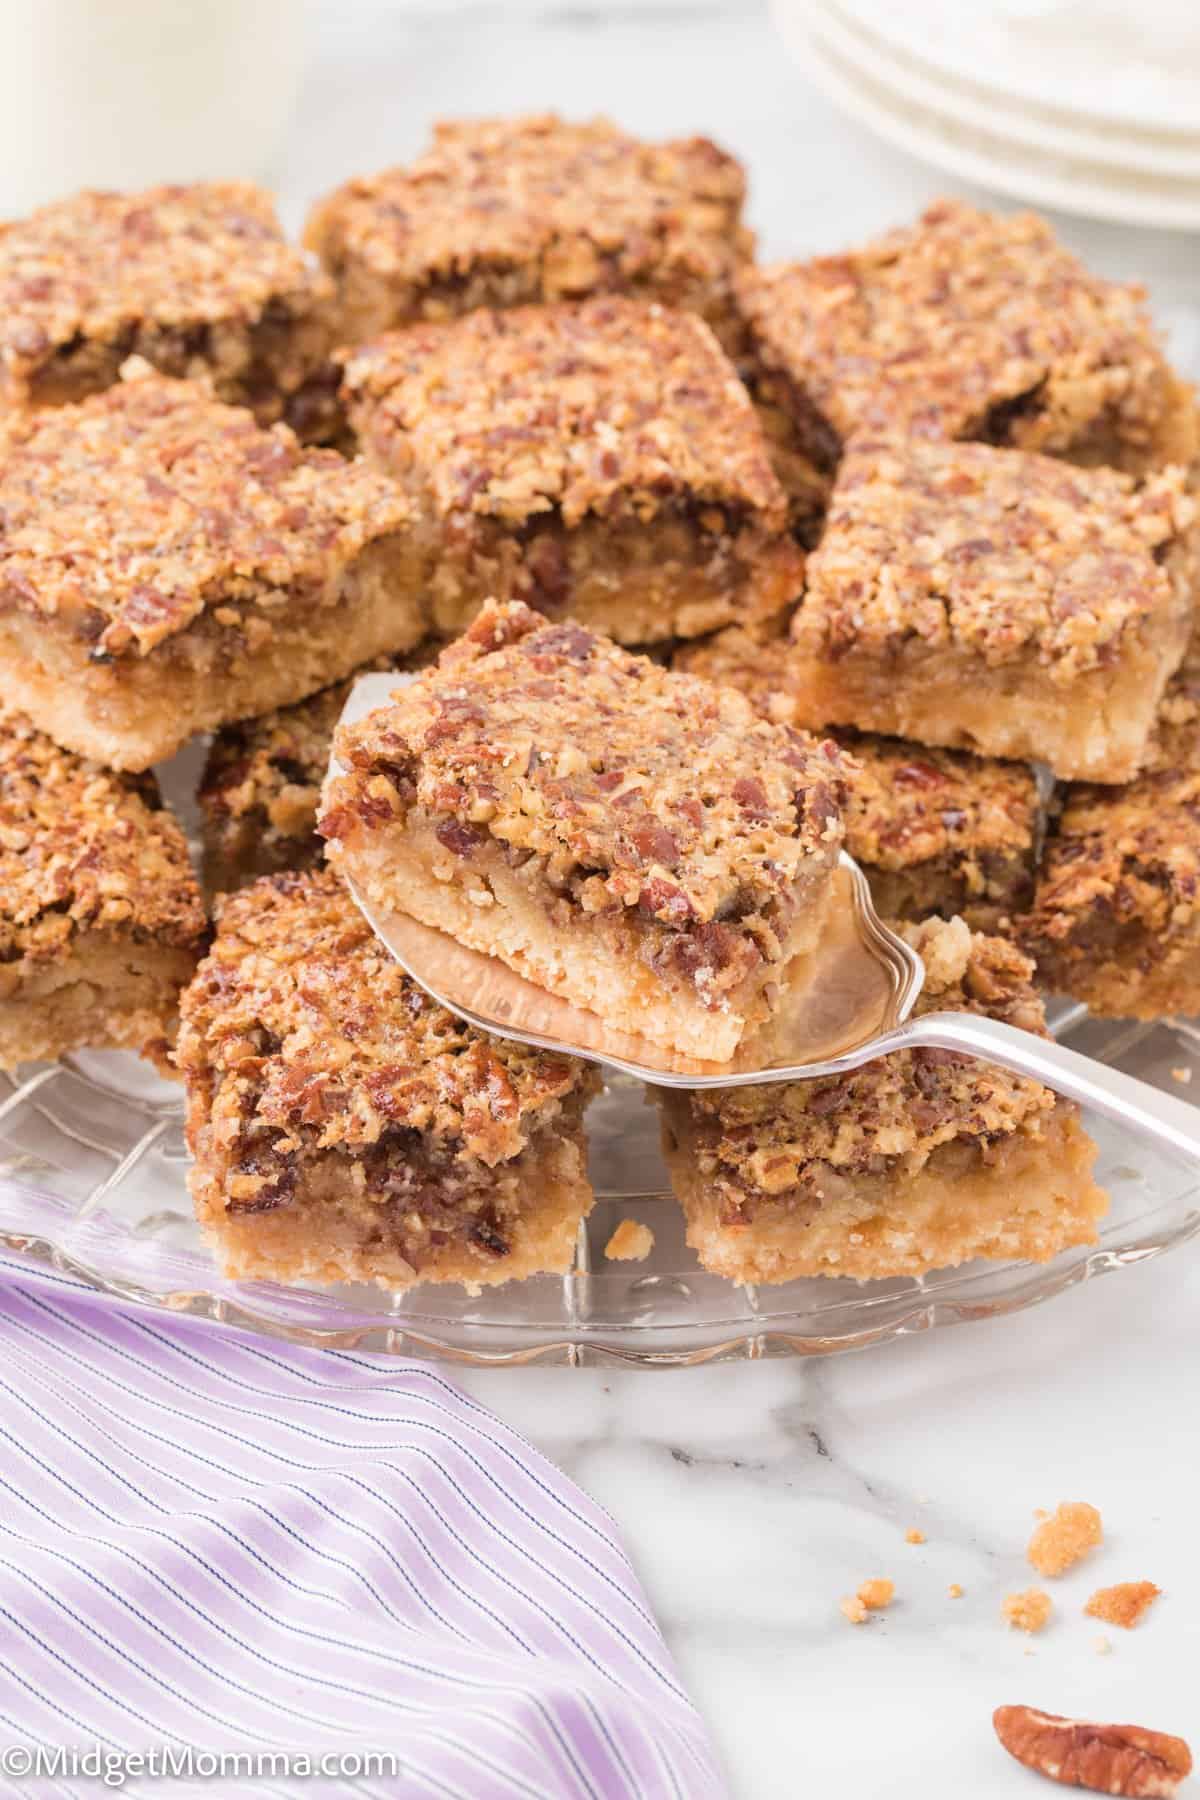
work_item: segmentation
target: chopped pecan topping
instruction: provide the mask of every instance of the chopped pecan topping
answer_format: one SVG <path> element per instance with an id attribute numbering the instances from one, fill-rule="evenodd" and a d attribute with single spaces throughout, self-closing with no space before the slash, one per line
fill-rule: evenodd
<path id="1" fill-rule="evenodd" d="M 1169 955 L 1180 930 L 1189 931 L 1200 889 L 1200 680 L 1187 666 L 1169 685 L 1141 774 L 1121 787 L 1076 782 L 1063 788 L 1044 851 L 1033 908 L 1021 924 L 1022 940 L 1064 991 L 1073 991 L 1077 972 L 1089 973 L 1112 961 L 1124 998 L 1136 999 L 1136 970 L 1128 966 L 1122 971 L 1118 931 L 1138 931 L 1136 957 L 1154 963 Z"/>
<path id="2" fill-rule="evenodd" d="M 329 304 L 329 279 L 309 269 L 303 253 L 285 241 L 269 194 L 247 182 L 210 182 L 184 186 L 160 186 L 136 195 L 86 190 L 5 226 L 0 238 L 0 363 L 8 376 L 11 397 L 23 398 L 32 377 L 56 355 L 65 361 L 95 345 L 131 349 L 153 341 L 171 361 L 186 364 L 190 356 L 206 357 L 209 327 L 226 325 L 244 330 L 262 321 L 276 325 Z"/>
<path id="3" fill-rule="evenodd" d="M 161 807 L 154 778 L 121 776 L 58 747 L 19 716 L 10 714 L 0 724 L 0 963 L 55 954 L 78 930 L 115 929 L 176 946 L 200 945 L 206 929 L 206 919 L 182 831 L 172 815 Z"/>
<path id="4" fill-rule="evenodd" d="M 589 516 L 644 521 L 689 505 L 698 530 L 720 540 L 729 531 L 723 510 L 777 532 L 786 526 L 786 498 L 774 474 L 748 397 L 709 329 L 696 316 L 608 297 L 579 306 L 482 309 L 450 322 L 409 327 L 346 354 L 343 390 L 351 419 L 369 456 L 422 495 L 438 516 L 464 525 L 490 519 L 512 528 L 536 524 L 553 511 L 569 529 Z M 563 572 L 554 552 L 538 548 L 534 579 L 542 583 L 548 568 L 552 601 Z M 574 654 L 587 655 L 587 633 L 564 623 L 562 641 Z"/>
<path id="5" fill-rule="evenodd" d="M 1123 637 L 1172 610 L 1174 586 L 1161 554 L 1191 531 L 1196 513 L 1183 467 L 1167 468 L 1140 481 L 1107 468 L 1079 469 L 1054 458 L 991 449 L 985 445 L 857 442 L 840 468 L 822 541 L 808 561 L 806 593 L 793 630 L 806 652 L 833 658 L 853 650 L 883 657 L 907 639 L 964 649 L 995 668 L 1030 653 L 1064 684 L 1104 664 L 1119 651 Z M 969 559 L 952 554 L 965 539 L 973 545 Z"/>
<path id="6" fill-rule="evenodd" d="M 992 886 L 1013 887 L 1031 871 L 1039 813 L 1036 779 L 1028 766 L 954 750 L 916 747 L 902 740 L 845 730 L 837 734 L 845 754 L 840 761 L 847 849 L 863 866 L 891 871 L 918 869 L 948 858 L 968 897 L 986 894 Z M 789 647 L 786 639 L 761 640 L 734 626 L 677 654 L 676 667 L 738 690 L 764 719 L 787 718 Z"/>
<path id="7" fill-rule="evenodd" d="M 728 1223 L 753 1210 L 757 1198 L 808 1188 L 818 1195 L 837 1192 L 843 1182 L 896 1161 L 909 1173 L 919 1171 L 938 1147 L 957 1141 L 981 1145 L 1016 1132 L 1040 1133 L 1057 1102 L 1053 1093 L 1039 1083 L 950 1051 L 922 1049 L 894 1054 L 830 1082 L 805 1082 L 695 1091 L 689 1099 L 702 1168 L 725 1198 Z M 1032 981 L 1033 965 L 1006 940 L 971 933 L 961 920 L 903 928 L 926 962 L 926 982 L 915 1011 L 958 1010 L 983 1013 L 1044 1032 L 1043 1014 Z"/>
<path id="8" fill-rule="evenodd" d="M 206 1131 L 231 1211 L 261 1211 L 287 1204 L 305 1160 L 335 1150 L 363 1160 L 371 1191 L 408 1212 L 443 1203 L 458 1214 L 465 1196 L 488 1188 L 487 1170 L 520 1154 L 534 1133 L 553 1128 L 568 1098 L 591 1091 L 595 1079 L 585 1064 L 483 1035 L 454 1017 L 411 982 L 376 938 L 333 873 L 275 874 L 221 901 L 216 939 L 183 1000 L 178 1063 L 190 1090 L 189 1132 Z M 497 1257 L 508 1249 L 497 1223 L 480 1214 L 473 1219 L 473 1241 Z"/>
<path id="9" fill-rule="evenodd" d="M 371 328 L 461 309 L 512 294 L 520 300 L 551 301 L 607 291 L 641 291 L 673 301 L 720 305 L 735 264 L 750 252 L 751 239 L 738 222 L 746 184 L 737 161 L 703 137 L 662 143 L 641 143 L 602 118 L 573 124 L 549 114 L 521 118 L 450 121 L 437 125 L 431 147 L 414 163 L 350 181 L 316 206 L 305 237 L 354 297 L 363 290 L 363 270 L 385 290 L 371 305 Z"/>
<path id="10" fill-rule="evenodd" d="M 923 438 L 981 437 L 1030 449 L 1065 450 L 1097 423 L 1143 446 L 1169 404 L 1162 352 L 1146 314 L 1142 290 L 1093 277 L 1055 238 L 1047 222 L 1029 213 L 998 215 L 942 199 L 912 224 L 848 254 L 764 268 L 748 267 L 737 280 L 740 305 L 763 360 L 789 377 L 805 407 L 843 440 L 881 430 Z M 966 545 L 992 537 L 990 530 L 976 528 L 963 538 Z"/>
<path id="11" fill-rule="evenodd" d="M 382 708 L 338 736 L 337 753 L 348 774 L 330 785 L 325 835 L 340 833 L 339 811 L 370 792 L 382 762 L 404 755 L 413 761 L 415 785 L 409 806 L 438 821 L 438 836 L 461 854 L 476 839 L 443 836 L 446 815 L 515 851 L 539 855 L 557 892 L 586 881 L 591 911 L 609 903 L 642 911 L 672 926 L 707 927 L 680 955 L 714 968 L 733 958 L 734 923 L 755 911 L 789 903 L 799 877 L 831 868 L 840 844 L 836 755 L 797 734 L 757 720 L 741 696 L 672 672 L 571 625 L 553 625 L 521 605 L 487 608 L 470 632 Z M 758 962 L 763 951 L 753 944 L 741 953 Z"/>
<path id="12" fill-rule="evenodd" d="M 485 833 L 478 828 L 455 819 L 447 819 L 439 822 L 435 827 L 435 834 L 439 842 L 456 856 L 467 857 L 485 841 Z"/>
<path id="13" fill-rule="evenodd" d="M 373 540 L 408 525 L 410 505 L 396 487 L 360 462 L 348 462 L 332 451 L 304 451 L 284 425 L 263 431 L 248 411 L 219 403 L 202 383 L 166 379 L 142 366 L 117 385 L 77 405 L 7 415 L 0 423 L 0 601 L 77 631 L 105 657 L 143 656 L 205 615 L 212 627 L 242 632 L 258 598 L 277 604 L 281 589 L 298 602 L 320 593 L 333 568 L 350 560 Z M 270 606 L 252 623 L 269 634 Z"/>

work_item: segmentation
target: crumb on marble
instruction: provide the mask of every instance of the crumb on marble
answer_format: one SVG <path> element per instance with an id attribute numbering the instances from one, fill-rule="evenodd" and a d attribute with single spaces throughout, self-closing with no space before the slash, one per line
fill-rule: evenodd
<path id="1" fill-rule="evenodd" d="M 868 1610 L 882 1610 L 890 1606 L 894 1597 L 894 1582 L 888 1578 L 877 1577 L 866 1580 L 857 1588 L 856 1597 Z"/>
<path id="2" fill-rule="evenodd" d="M 623 1260 L 644 1261 L 654 1248 L 655 1238 L 653 1230 L 642 1222 L 627 1218 L 621 1221 L 610 1237 L 605 1247 L 604 1256 L 610 1260 Z"/>
<path id="3" fill-rule="evenodd" d="M 907 1543 L 915 1545 L 923 1544 L 927 1541 L 924 1533 L 919 1528 L 911 1527 L 905 1532 L 905 1539 Z"/>
<path id="4" fill-rule="evenodd" d="M 1131 1629 L 1138 1624 L 1148 1609 L 1160 1595 L 1161 1589 L 1149 1580 L 1122 1583 L 1096 1590 L 1086 1603 L 1084 1610 L 1086 1615 L 1125 1629 Z"/>
<path id="5" fill-rule="evenodd" d="M 963 1597 L 965 1592 L 964 1588 L 959 1583 L 955 1582 L 949 1585 L 948 1594 L 951 1599 L 958 1599 Z"/>
<path id="6" fill-rule="evenodd" d="M 1112 1647 L 1111 1640 L 1102 1635 L 1097 1637 L 1093 1641 L 1093 1646 L 1097 1655 L 1107 1655 L 1111 1653 Z"/>
<path id="7" fill-rule="evenodd" d="M 1044 1520 L 1050 1517 L 1049 1513 L 1046 1509 L 1038 1507 L 1033 1510 L 1033 1517 L 1037 1520 Z"/>
<path id="8" fill-rule="evenodd" d="M 1042 1576 L 1053 1577 L 1064 1573 L 1103 1541 L 1102 1517 L 1096 1507 L 1084 1502 L 1064 1502 L 1059 1505 L 1053 1515 L 1044 1518 L 1032 1534 L 1027 1549 L 1027 1560 Z"/>
<path id="9" fill-rule="evenodd" d="M 1170 1072 L 1173 1080 L 1182 1085 L 1187 1085 L 1192 1081 L 1193 1069 L 1189 1066 L 1172 1067 Z"/>
<path id="10" fill-rule="evenodd" d="M 866 1621 L 868 1617 L 868 1609 L 864 1602 L 856 1595 L 842 1597 L 839 1603 L 840 1610 L 848 1622 L 857 1625 Z"/>
<path id="11" fill-rule="evenodd" d="M 1051 1598 L 1043 1591 L 1033 1587 L 1021 1592 L 1011 1593 L 1005 1597 L 1002 1608 L 1003 1614 L 1010 1626 L 1031 1634 L 1042 1631 L 1049 1621 L 1053 1608 Z"/>

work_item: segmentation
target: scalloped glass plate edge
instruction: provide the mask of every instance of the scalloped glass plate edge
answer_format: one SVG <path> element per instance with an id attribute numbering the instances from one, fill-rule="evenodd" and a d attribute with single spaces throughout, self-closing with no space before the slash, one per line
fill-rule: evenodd
<path id="1" fill-rule="evenodd" d="M 556 1365 L 661 1368 L 788 1355 L 826 1355 L 869 1347 L 929 1329 L 999 1317 L 1034 1306 L 1086 1281 L 1157 1257 L 1200 1234 L 1200 1169 L 1120 1138 L 1101 1122 L 1087 1120 L 1101 1147 L 1097 1175 L 1113 1197 L 1098 1240 L 1041 1265 L 979 1262 L 917 1278 L 870 1283 L 815 1279 L 776 1288 L 743 1288 L 701 1271 L 684 1243 L 682 1215 L 667 1191 L 654 1116 L 634 1082 L 615 1080 L 589 1114 L 597 1205 L 581 1229 L 573 1271 L 467 1295 L 460 1290 L 430 1288 L 395 1297 L 375 1288 L 314 1289 L 225 1281 L 200 1241 L 186 1194 L 179 1094 L 130 1058 L 85 1055 L 0 1083 L 0 1238 L 9 1274 L 58 1271 L 122 1303 L 306 1344 L 478 1366 Z M 1200 1068 L 1200 1031 L 1187 1021 L 1101 1022 L 1060 1006 L 1057 1031 L 1081 1049 L 1161 1085 L 1188 1084 Z M 631 1215 L 653 1224 L 656 1244 L 647 1264 L 607 1263 L 602 1250 L 619 1219 Z"/>
<path id="2" fill-rule="evenodd" d="M 667 1335 L 667 1328 L 651 1324 L 621 1327 L 632 1341 L 622 1344 L 607 1336 L 606 1326 L 580 1326 L 573 1336 L 543 1336 L 530 1327 L 530 1343 L 494 1347 L 443 1338 L 403 1325 L 385 1326 L 375 1321 L 303 1325 L 272 1315 L 268 1307 L 254 1304 L 253 1284 L 228 1284 L 230 1293 L 191 1289 L 159 1292 L 102 1273 L 48 1240 L 0 1228 L 0 1245 L 26 1259 L 35 1278 L 39 1267 L 62 1273 L 123 1304 L 313 1347 L 363 1351 L 475 1367 L 541 1366 L 671 1368 L 787 1356 L 823 1356 L 872 1348 L 916 1333 L 997 1318 L 1029 1309 L 1097 1277 L 1152 1260 L 1200 1235 L 1200 1209 L 1181 1218 L 1171 1230 L 1115 1246 L 1098 1246 L 1061 1256 L 1048 1265 L 1002 1264 L 975 1274 L 981 1280 L 1000 1272 L 1016 1278 L 1012 1290 L 975 1298 L 967 1292 L 932 1292 L 913 1280 L 910 1296 L 885 1319 L 834 1332 L 805 1329 L 799 1316 L 789 1325 L 786 1315 L 762 1320 L 762 1328 L 707 1339 L 707 1328 L 688 1328 L 706 1340 L 693 1344 L 655 1347 L 644 1339 Z M 495 1326 L 477 1328 L 480 1338 L 497 1333 Z"/>

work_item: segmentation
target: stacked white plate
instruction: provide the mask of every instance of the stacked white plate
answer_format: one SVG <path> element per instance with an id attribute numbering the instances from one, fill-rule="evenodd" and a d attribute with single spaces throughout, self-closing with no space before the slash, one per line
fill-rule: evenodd
<path id="1" fill-rule="evenodd" d="M 1200 230 L 1200 0 L 919 0 L 771 0 L 776 25 L 813 80 L 844 108 L 881 137 L 956 176 L 1041 205 L 1124 223 L 1180 230 Z"/>

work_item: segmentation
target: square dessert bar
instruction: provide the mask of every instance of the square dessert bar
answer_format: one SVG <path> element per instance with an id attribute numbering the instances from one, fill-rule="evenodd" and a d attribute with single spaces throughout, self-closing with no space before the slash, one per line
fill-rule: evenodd
<path id="1" fill-rule="evenodd" d="M 0 417 L 0 678 L 7 698 L 62 744 L 118 768 L 138 771 L 171 754 L 194 733 L 304 697 L 377 654 L 405 650 L 424 636 L 428 621 L 424 563 L 410 528 L 410 505 L 392 482 L 329 451 L 302 450 L 286 426 L 260 429 L 249 412 L 217 402 L 204 385 L 161 377 L 142 363 L 121 383 L 79 404 Z"/>
<path id="2" fill-rule="evenodd" d="M 61 749 L 17 715 L 0 719 L 0 1069 L 57 1056 L 76 1047 L 133 1048 L 162 1063 L 172 1038 L 180 988 L 192 977 L 208 926 L 182 832 L 173 817 L 161 808 L 153 779 L 121 777 Z"/>
<path id="3" fill-rule="evenodd" d="M 578 299 L 605 293 L 627 293 L 703 314 L 725 340 L 737 328 L 732 290 L 734 271 L 752 254 L 753 238 L 740 222 L 746 184 L 740 164 L 705 138 L 646 144 L 601 119 L 573 124 L 551 116 L 440 122 L 427 152 L 412 164 L 350 181 L 317 204 L 309 218 L 305 238 L 338 285 L 343 342 L 357 342 L 397 325 L 455 317 L 477 308 Z"/>
<path id="4" fill-rule="evenodd" d="M 962 915 L 975 930 L 992 930 L 1030 906 L 1042 809 L 1037 780 L 1028 765 L 842 728 L 833 733 L 845 751 L 843 815 L 846 847 L 867 876 L 876 908 L 883 917 L 919 922 L 929 917 Z M 742 692 L 761 715 L 784 723 L 795 715 L 794 697 L 788 692 L 789 662 L 786 638 L 761 639 L 734 626 L 676 654 L 675 665 Z"/>
<path id="5" fill-rule="evenodd" d="M 342 392 L 365 457 L 401 484 L 439 557 L 431 587 L 436 627 L 448 636 L 464 628 L 485 598 L 520 599 L 633 644 L 698 634 L 734 620 L 771 615 L 797 599 L 804 559 L 788 531 L 787 505 L 745 390 L 707 327 L 698 317 L 608 297 L 581 304 L 478 311 L 461 320 L 392 333 L 348 356 Z"/>
<path id="6" fill-rule="evenodd" d="M 1047 764 L 1062 778 L 1122 782 L 1137 770 L 1165 684 L 1182 659 L 1190 626 L 1195 570 L 1195 509 L 1182 468 L 1164 469 L 1139 480 L 1109 469 L 1081 469 L 1051 458 L 971 444 L 913 442 L 860 443 L 843 458 L 823 539 L 808 561 L 805 598 L 793 621 L 790 681 L 797 723 L 807 726 L 849 724 L 925 742 Z"/>
<path id="7" fill-rule="evenodd" d="M 325 361 L 333 344 L 332 284 L 300 250 L 286 244 L 269 194 L 248 182 L 215 182 L 160 187 L 137 193 L 85 191 L 0 227 L 0 405 L 37 406 L 75 402 L 115 384 L 125 358 L 137 354 L 168 375 L 210 378 L 220 399 L 252 407 L 262 424 L 284 416 Z"/>
<path id="8" fill-rule="evenodd" d="M 796 446 L 822 466 L 832 466 L 846 441 L 864 433 L 975 440 L 1140 470 L 1194 459 L 1198 445 L 1194 395 L 1171 371 L 1145 312 L 1143 291 L 1094 277 L 1057 241 L 1047 223 L 1033 214 L 996 215 L 943 199 L 913 224 L 846 254 L 740 271 L 736 291 L 759 364 L 765 399 L 790 419 Z"/>
<path id="9" fill-rule="evenodd" d="M 1047 1260 L 1069 1246 L 1092 1242 L 1107 1199 L 1091 1177 L 1096 1148 L 1082 1129 L 1075 1107 L 1038 1083 L 950 1051 L 917 1049 L 892 1054 L 840 1078 L 725 1089 L 657 1092 L 672 1183 L 688 1218 L 688 1241 L 708 1270 L 744 1282 L 778 1282 L 818 1275 L 876 1279 L 920 1273 L 977 1258 Z M 917 1012 L 948 1009 L 982 1013 L 1042 1034 L 1044 1012 L 1031 982 L 1033 964 L 1005 939 L 972 934 L 961 918 L 902 928 L 926 961 L 927 979 Z"/>
<path id="10" fill-rule="evenodd" d="M 846 796 L 843 808 L 847 847 L 867 876 L 880 915 L 915 922 L 935 915 L 948 919 L 960 914 L 977 931 L 998 930 L 1029 905 L 1033 892 L 1035 856 L 1041 813 L 1036 776 L 1027 765 L 909 743 L 899 739 L 840 731 L 837 738 L 847 752 Z"/>
<path id="11" fill-rule="evenodd" d="M 320 865 L 324 846 L 315 828 L 320 793 L 328 768 L 333 733 L 355 681 L 362 674 L 424 667 L 437 655 L 434 646 L 424 646 L 409 657 L 379 657 L 349 677 L 287 707 L 222 727 L 213 737 L 196 795 L 200 812 L 205 885 L 210 892 L 230 891 L 261 875 Z"/>
<path id="12" fill-rule="evenodd" d="M 288 707 L 222 727 L 212 740 L 197 794 L 201 817 L 205 887 L 214 894 L 233 890 L 260 876 L 318 866 L 323 858 L 323 843 L 315 829 L 321 787 L 327 771 L 332 737 L 354 681 L 352 676 Z"/>
<path id="13" fill-rule="evenodd" d="M 194 1162 L 190 1180 L 197 1215 L 227 1276 L 295 1281 L 373 1280 L 397 1290 L 425 1281 L 491 1284 L 570 1267 L 579 1222 L 592 1205 L 581 1120 L 585 1104 L 600 1083 L 592 1070 L 572 1059 L 489 1038 L 452 1016 L 414 984 L 381 946 L 334 875 L 324 872 L 270 876 L 222 902 L 214 945 L 184 997 L 178 1060 L 187 1085 L 187 1135 Z"/>
<path id="14" fill-rule="evenodd" d="M 1136 779 L 1121 788 L 1072 783 L 1063 791 L 1042 858 L 1034 904 L 1020 928 L 1023 945 L 1037 960 L 1040 981 L 1048 990 L 1081 999 L 1099 1016 L 1144 1018 L 1200 1013 L 1200 679 L 1189 673 L 1179 676 L 1168 691 L 1143 769 Z"/>
<path id="15" fill-rule="evenodd" d="M 818 944 L 841 844 L 837 751 L 755 718 L 743 698 L 630 655 L 575 623 L 551 624 L 520 604 L 486 608 L 464 638 L 388 703 L 335 736 L 335 753 L 346 772 L 330 780 L 319 824 L 331 858 L 382 908 L 405 913 L 499 959 L 540 986 L 650 1039 L 717 1063 L 729 1059 L 747 1027 L 766 1019 L 789 962 Z"/>

